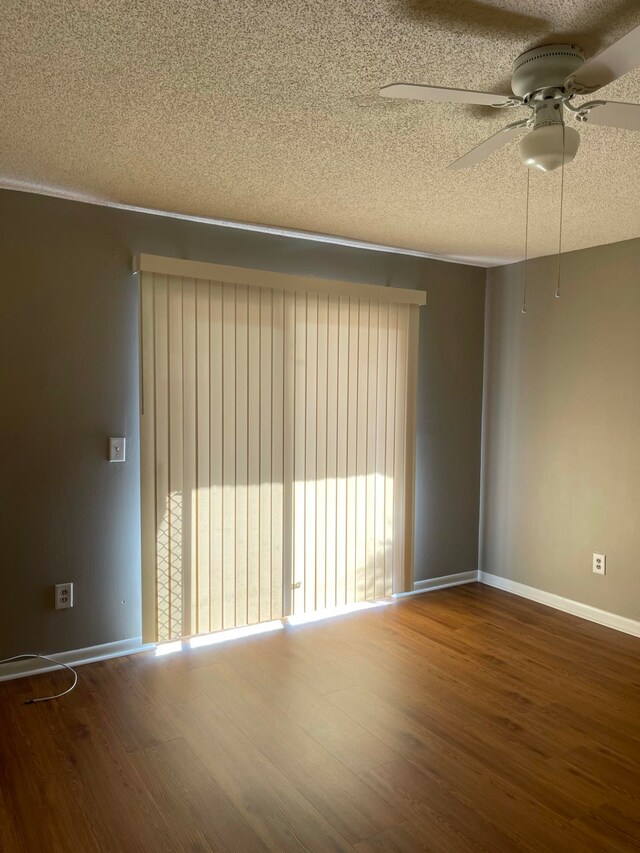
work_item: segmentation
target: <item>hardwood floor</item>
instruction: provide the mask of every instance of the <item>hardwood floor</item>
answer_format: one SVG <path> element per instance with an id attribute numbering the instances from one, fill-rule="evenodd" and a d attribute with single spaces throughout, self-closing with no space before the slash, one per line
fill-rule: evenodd
<path id="1" fill-rule="evenodd" d="M 0 684 L 0 848 L 4 851 L 343 851 L 541 851 L 628 851 L 640 849 L 640 640 L 476 584 L 417 596 L 357 614 L 164 657 L 147 654 L 81 667 L 77 690 L 60 701 L 24 706 L 20 700 L 67 683 L 68 674 L 57 673 Z"/>

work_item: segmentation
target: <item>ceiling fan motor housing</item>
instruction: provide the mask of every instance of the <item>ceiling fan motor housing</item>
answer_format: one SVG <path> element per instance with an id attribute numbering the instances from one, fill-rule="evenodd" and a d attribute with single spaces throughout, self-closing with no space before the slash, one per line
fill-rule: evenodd
<path id="1" fill-rule="evenodd" d="M 578 70 L 585 62 L 584 55 L 580 49 L 574 45 L 566 44 L 551 44 L 531 49 L 520 55 L 514 62 L 512 80 L 512 89 L 515 95 L 523 98 L 532 93 L 542 89 L 563 88 L 566 80 Z"/>

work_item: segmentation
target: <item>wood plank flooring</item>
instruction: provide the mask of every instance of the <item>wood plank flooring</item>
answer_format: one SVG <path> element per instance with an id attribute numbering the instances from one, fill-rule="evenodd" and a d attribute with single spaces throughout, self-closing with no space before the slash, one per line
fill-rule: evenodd
<path id="1" fill-rule="evenodd" d="M 640 640 L 476 584 L 417 596 L 359 613 L 165 657 L 143 654 L 79 668 L 78 688 L 60 701 L 24 706 L 20 700 L 61 688 L 69 674 L 56 673 L 0 684 L 0 851 L 17 851 L 300 851 L 489 851 L 636 851 L 640 849 Z"/>

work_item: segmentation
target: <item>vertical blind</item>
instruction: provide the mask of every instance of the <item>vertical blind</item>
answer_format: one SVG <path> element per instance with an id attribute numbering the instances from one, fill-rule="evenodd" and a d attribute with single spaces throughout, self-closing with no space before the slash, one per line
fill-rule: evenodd
<path id="1" fill-rule="evenodd" d="M 141 255 L 141 426 L 143 569 L 143 617 L 145 640 L 160 641 L 241 626 L 382 597 L 407 588 L 412 569 L 415 400 L 418 306 L 425 293 L 336 283 Z"/>

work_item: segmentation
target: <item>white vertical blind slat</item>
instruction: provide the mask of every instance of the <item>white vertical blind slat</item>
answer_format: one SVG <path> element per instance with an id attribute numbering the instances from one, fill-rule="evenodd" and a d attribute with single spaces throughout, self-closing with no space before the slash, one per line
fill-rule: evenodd
<path id="1" fill-rule="evenodd" d="M 210 367 L 209 400 L 209 454 L 210 466 L 209 481 L 210 485 L 209 516 L 210 563 L 209 570 L 209 631 L 215 631 L 223 628 L 223 593 L 224 533 L 225 516 L 224 509 L 224 456 L 225 452 L 224 431 L 224 408 L 225 340 L 223 310 L 224 286 L 220 283 L 212 283 L 210 287 L 209 310 L 209 363 Z M 203 443 L 207 439 L 203 435 Z"/>
<path id="2" fill-rule="evenodd" d="M 359 300 L 349 299 L 347 402 L 347 429 L 346 512 L 347 553 L 346 558 L 346 601 L 349 605 L 357 600 L 357 531 L 358 515 L 357 492 L 357 439 L 358 417 L 358 368 L 359 346 Z"/>
<path id="3" fill-rule="evenodd" d="M 229 623 L 235 626 L 245 626 L 248 621 L 248 555 L 249 533 L 248 501 L 249 411 L 249 396 L 248 392 L 249 376 L 248 351 L 249 344 L 248 323 L 248 291 L 246 285 L 235 286 L 236 296 L 235 335 L 236 339 L 235 362 L 235 414 L 233 421 L 235 432 L 236 455 L 235 462 L 235 573 L 233 564 L 229 566 L 229 572 L 235 576 L 235 621 Z"/>
<path id="4" fill-rule="evenodd" d="M 328 323 L 329 301 L 326 294 L 319 294 L 318 299 L 317 354 L 316 361 L 316 459 L 315 504 L 316 508 L 315 519 L 315 543 L 316 547 L 315 560 L 316 569 L 315 578 L 315 600 L 316 608 L 321 610 L 325 609 L 327 542 L 325 534 L 325 528 L 327 513 L 327 425 L 328 363 Z"/>
<path id="5" fill-rule="evenodd" d="M 210 630 L 210 556 L 211 552 L 210 525 L 210 504 L 215 490 L 210 480 L 210 414 L 210 294 L 212 289 L 207 282 L 195 281 L 195 290 L 196 424 L 195 542 L 196 562 L 196 622 L 194 629 L 196 633 L 204 632 Z"/>
<path id="6" fill-rule="evenodd" d="M 196 373 L 196 351 L 195 280 L 183 277 L 182 292 L 182 333 L 183 383 L 181 404 L 183 428 L 182 537 L 183 563 L 182 586 L 182 629 L 188 633 L 197 633 L 198 574 L 197 553 L 197 503 L 196 480 L 197 448 L 197 409 L 198 405 Z"/>
<path id="7" fill-rule="evenodd" d="M 258 533 L 258 591 L 256 622 L 263 621 L 271 619 L 272 537 L 272 516 L 271 512 L 274 472 L 272 455 L 275 413 L 273 409 L 273 389 L 272 378 L 274 366 L 274 340 L 273 291 L 263 289 L 258 293 L 257 320 L 257 367 L 253 365 L 258 377 L 256 422 L 258 450 L 258 468 L 255 474 L 255 487 L 257 491 Z"/>
<path id="8" fill-rule="evenodd" d="M 324 530 L 326 559 L 325 566 L 325 583 L 324 598 L 326 608 L 335 607 L 337 602 L 336 593 L 337 551 L 337 505 L 338 417 L 338 387 L 339 365 L 335 334 L 339 320 L 339 297 L 330 294 L 328 308 L 328 321 L 329 337 L 327 351 L 327 398 L 326 421 L 326 496 Z"/>
<path id="9" fill-rule="evenodd" d="M 284 615 L 292 611 L 294 566 L 295 553 L 294 542 L 295 511 L 294 500 L 295 432 L 295 367 L 297 334 L 296 315 L 296 293 L 286 291 L 282 294 L 283 304 L 282 390 L 283 403 L 282 470 L 282 561 L 282 606 Z M 274 530 L 278 524 L 274 500 Z M 274 385 L 277 374 L 274 372 Z"/>
<path id="10" fill-rule="evenodd" d="M 394 524 L 392 541 L 394 546 L 394 562 L 396 578 L 396 584 L 398 584 L 405 565 L 404 538 L 406 509 L 404 500 L 405 484 L 406 431 L 398 428 L 395 433 L 394 459 Z M 406 366 L 407 354 L 407 331 L 409 319 L 409 312 L 407 307 L 403 305 L 398 305 L 398 321 L 396 341 L 396 365 L 405 366 L 405 370 L 397 370 L 395 405 L 396 418 L 399 419 L 406 412 L 407 398 Z"/>
<path id="11" fill-rule="evenodd" d="M 337 393 L 338 397 L 336 429 L 337 433 L 337 479 L 336 512 L 337 521 L 336 534 L 336 605 L 341 606 L 347 603 L 346 584 L 347 531 L 346 509 L 347 483 L 347 423 L 349 366 L 348 361 L 349 325 L 349 306 L 347 298 L 339 297 L 339 303 L 336 347 L 338 352 L 338 382 Z"/>
<path id="12" fill-rule="evenodd" d="M 369 301 L 360 300 L 359 304 L 357 366 L 357 401 L 356 454 L 356 515 L 355 520 L 356 562 L 355 601 L 364 601 L 366 597 L 366 567 L 367 555 L 366 540 L 367 458 L 367 427 L 369 400 L 368 391 L 367 370 L 369 346 Z"/>
<path id="13" fill-rule="evenodd" d="M 395 303 L 389 306 L 389 321 L 387 347 L 387 366 L 386 413 L 385 480 L 385 540 L 386 548 L 385 571 L 385 591 L 388 595 L 393 591 L 394 577 L 394 507 L 396 497 L 394 493 L 395 449 L 397 422 L 396 393 L 397 375 L 398 307 Z"/>
<path id="14" fill-rule="evenodd" d="M 237 515 L 236 471 L 237 459 L 236 422 L 237 411 L 236 398 L 237 367 L 236 362 L 236 320 L 237 312 L 235 287 L 225 283 L 223 287 L 222 348 L 223 369 L 222 380 L 222 404 L 223 424 L 222 447 L 222 515 L 223 519 L 222 540 L 222 575 L 221 584 L 222 628 L 235 627 L 236 613 L 236 574 L 245 568 L 237 565 L 236 537 L 240 532 Z"/>
<path id="15" fill-rule="evenodd" d="M 379 303 L 371 301 L 369 313 L 367 380 L 368 386 L 368 404 L 367 408 L 366 457 L 366 577 L 365 582 L 366 600 L 375 598 L 375 578 L 376 562 L 375 539 L 375 472 L 376 446 L 378 411 L 377 386 L 378 351 L 378 337 Z"/>
<path id="16" fill-rule="evenodd" d="M 140 307 L 141 313 L 140 339 L 141 379 L 141 480 L 143 485 L 144 497 L 141 508 L 142 546 L 142 625 L 144 638 L 157 637 L 156 563 L 158 542 L 157 529 L 156 484 L 156 426 L 155 407 L 156 403 L 155 384 L 155 313 L 154 309 L 155 289 L 153 272 L 142 275 Z"/>
<path id="17" fill-rule="evenodd" d="M 246 620 L 247 624 L 254 624 L 260 621 L 261 567 L 262 560 L 260 528 L 260 481 L 261 381 L 261 370 L 260 366 L 261 348 L 260 304 L 261 291 L 259 288 L 251 287 L 248 291 L 247 330 L 247 373 L 248 389 L 247 412 L 247 599 L 247 609 Z"/>
<path id="18" fill-rule="evenodd" d="M 387 539 L 385 529 L 386 458 L 387 438 L 386 432 L 388 349 L 389 321 L 389 304 L 381 302 L 379 306 L 378 325 L 378 345 L 376 379 L 377 383 L 375 471 L 374 498 L 374 547 L 375 557 L 374 580 L 374 592 L 376 599 L 387 595 L 385 582 Z"/>
<path id="19" fill-rule="evenodd" d="M 293 595 L 293 612 L 304 612 L 305 608 L 306 572 L 305 512 L 306 506 L 305 472 L 306 462 L 306 400 L 307 380 L 305 363 L 307 350 L 306 343 L 306 318 L 307 302 L 305 293 L 296 293 L 294 297 L 295 307 L 294 346 L 295 355 L 293 387 L 294 408 L 293 453 L 294 457 L 293 482 L 293 563 L 292 571 Z"/>
<path id="20" fill-rule="evenodd" d="M 184 564 L 183 544 L 184 524 L 183 489 L 184 438 L 183 427 L 183 360 L 182 337 L 183 311 L 183 279 L 179 279 L 175 286 L 169 286 L 168 295 L 168 346 L 167 350 L 169 437 L 168 455 L 169 465 L 168 520 L 169 550 L 169 611 L 170 629 L 172 637 L 183 630 L 184 614 L 183 606 L 184 596 L 183 568 Z"/>
<path id="21" fill-rule="evenodd" d="M 155 500 L 156 506 L 155 523 L 156 552 L 155 556 L 156 614 L 156 630 L 158 639 L 164 640 L 172 638 L 170 616 L 170 574 L 171 560 L 169 540 L 169 507 L 170 503 L 169 474 L 168 359 L 168 286 L 166 276 L 155 275 L 154 304 L 155 374 L 155 413 L 156 475 Z"/>

